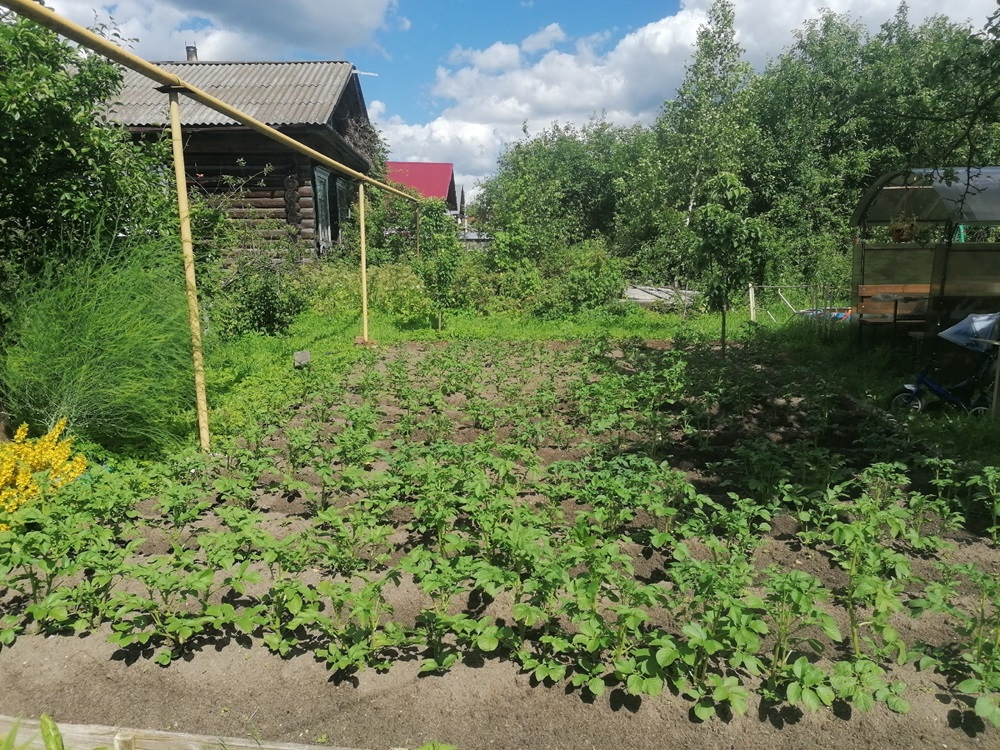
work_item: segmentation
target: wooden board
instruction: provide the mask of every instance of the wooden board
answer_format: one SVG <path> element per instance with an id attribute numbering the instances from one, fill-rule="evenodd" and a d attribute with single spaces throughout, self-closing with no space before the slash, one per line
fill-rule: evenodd
<path id="1" fill-rule="evenodd" d="M 58 724 L 63 738 L 65 750 L 94 750 L 99 747 L 114 750 L 347 750 L 351 749 L 288 743 L 262 743 L 257 740 L 207 736 L 93 725 Z M 19 750 L 45 750 L 38 721 L 20 720 L 0 715 L 0 739 L 4 738 L 14 726 L 18 726 L 17 739 L 13 746 Z"/>
<path id="2" fill-rule="evenodd" d="M 905 302 L 869 300 L 862 299 L 857 311 L 861 315 L 869 315 L 873 314 L 880 315 L 912 316 L 917 315 L 923 317 L 927 312 L 928 301 L 925 299 Z"/>
<path id="3" fill-rule="evenodd" d="M 862 284 L 859 288 L 859 296 L 864 297 L 873 297 L 877 295 L 923 296 L 929 295 L 931 289 L 930 284 Z"/>

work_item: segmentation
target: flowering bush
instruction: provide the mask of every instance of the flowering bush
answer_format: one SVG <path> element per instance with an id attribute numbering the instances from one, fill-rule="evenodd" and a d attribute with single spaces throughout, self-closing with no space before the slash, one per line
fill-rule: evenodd
<path id="1" fill-rule="evenodd" d="M 24 424 L 18 429 L 12 442 L 0 444 L 0 531 L 8 531 L 10 515 L 26 503 L 39 497 L 46 491 L 55 491 L 79 477 L 86 468 L 86 459 L 81 453 L 71 457 L 72 439 L 68 438 L 59 440 L 66 427 L 66 420 L 60 420 L 50 432 L 41 438 L 31 440 L 27 439 L 28 425 Z"/>

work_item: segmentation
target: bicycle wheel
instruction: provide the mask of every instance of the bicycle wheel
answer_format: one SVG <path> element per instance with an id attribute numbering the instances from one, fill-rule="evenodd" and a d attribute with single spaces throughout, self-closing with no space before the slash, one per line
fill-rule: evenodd
<path id="1" fill-rule="evenodd" d="M 992 408 L 992 394 L 988 392 L 980 395 L 972 404 L 968 410 L 969 414 L 978 417 L 984 417 L 990 415 Z"/>
<path id="2" fill-rule="evenodd" d="M 922 412 L 926 406 L 919 393 L 917 393 L 907 388 L 901 388 L 891 394 L 889 398 L 889 410 L 895 412 Z"/>

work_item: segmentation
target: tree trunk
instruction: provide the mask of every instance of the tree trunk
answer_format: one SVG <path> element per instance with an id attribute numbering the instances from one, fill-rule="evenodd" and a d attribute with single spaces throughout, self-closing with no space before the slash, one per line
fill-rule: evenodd
<path id="1" fill-rule="evenodd" d="M 6 442 L 11 440 L 14 434 L 11 432 L 9 423 L 6 416 L 2 401 L 0 401 L 0 442 Z"/>
<path id="2" fill-rule="evenodd" d="M 700 172 L 700 165 L 695 171 L 692 181 L 691 190 L 686 213 L 685 214 L 684 225 L 686 228 L 690 226 L 691 216 L 693 209 L 694 211 L 698 187 L 698 180 Z"/>
<path id="3" fill-rule="evenodd" d="M 721 306 L 721 352 L 724 358 L 726 354 L 727 338 L 727 312 L 728 304 L 726 300 L 724 300 Z"/>

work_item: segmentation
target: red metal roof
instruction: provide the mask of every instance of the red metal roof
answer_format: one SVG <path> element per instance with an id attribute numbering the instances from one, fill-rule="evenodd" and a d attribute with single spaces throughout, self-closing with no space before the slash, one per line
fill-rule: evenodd
<path id="1" fill-rule="evenodd" d="M 453 164 L 449 163 L 417 162 L 386 162 L 389 180 L 417 190 L 424 198 L 437 198 L 445 201 L 449 209 L 454 211 L 458 210 Z"/>

